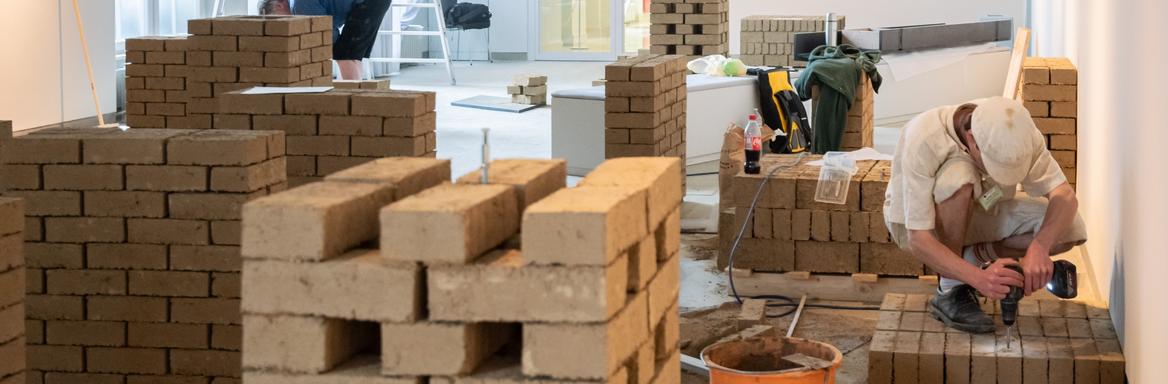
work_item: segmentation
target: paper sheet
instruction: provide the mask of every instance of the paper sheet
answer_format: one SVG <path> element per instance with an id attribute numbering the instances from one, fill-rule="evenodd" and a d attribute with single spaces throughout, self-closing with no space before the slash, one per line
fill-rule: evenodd
<path id="1" fill-rule="evenodd" d="M 323 93 L 333 89 L 331 86 L 321 86 L 319 87 L 253 87 L 242 92 L 242 94 L 254 95 L 271 94 L 290 94 L 313 93 Z"/>
<path id="2" fill-rule="evenodd" d="M 898 81 L 903 81 L 921 74 L 933 71 L 966 59 L 969 55 L 1005 49 L 994 43 L 986 43 L 976 45 L 938 49 L 907 52 L 890 53 L 881 55 L 882 61 L 886 62 L 893 78 Z"/>
<path id="3" fill-rule="evenodd" d="M 886 160 L 891 161 L 894 156 L 881 153 L 870 147 L 866 147 L 854 151 L 848 152 L 847 156 L 855 161 L 868 160 Z M 808 165 L 817 166 L 823 166 L 823 159 L 807 163 Z"/>

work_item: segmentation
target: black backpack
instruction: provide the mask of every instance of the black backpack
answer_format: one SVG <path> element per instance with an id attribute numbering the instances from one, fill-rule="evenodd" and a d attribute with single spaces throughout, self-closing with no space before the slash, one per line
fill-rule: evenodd
<path id="1" fill-rule="evenodd" d="M 465 30 L 480 29 L 490 28 L 492 14 L 487 6 L 482 4 L 468 3 L 457 3 L 450 7 L 446 12 L 446 23 L 448 27 L 457 28 Z"/>

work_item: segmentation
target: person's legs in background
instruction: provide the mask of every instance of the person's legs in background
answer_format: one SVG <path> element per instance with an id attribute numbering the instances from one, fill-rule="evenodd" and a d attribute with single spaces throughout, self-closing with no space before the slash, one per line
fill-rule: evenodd
<path id="1" fill-rule="evenodd" d="M 334 45 L 334 58 L 340 69 L 341 80 L 359 80 L 363 79 L 361 60 L 369 57 L 377 37 L 380 26 L 391 4 L 391 0 L 364 0 L 354 4 L 347 18 L 340 35 Z"/>

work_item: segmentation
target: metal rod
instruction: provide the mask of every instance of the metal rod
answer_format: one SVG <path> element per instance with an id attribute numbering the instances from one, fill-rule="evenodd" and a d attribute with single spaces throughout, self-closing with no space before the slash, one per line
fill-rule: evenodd
<path id="1" fill-rule="evenodd" d="M 482 154 L 481 162 L 482 160 L 481 184 L 488 184 L 489 182 L 490 147 L 489 142 L 489 136 L 490 128 L 482 128 L 483 135 Z"/>
<path id="2" fill-rule="evenodd" d="M 796 328 L 802 312 L 804 308 L 807 297 L 806 295 L 803 295 L 798 306 L 791 323 L 786 334 L 786 337 L 792 337 L 793 333 Z"/>

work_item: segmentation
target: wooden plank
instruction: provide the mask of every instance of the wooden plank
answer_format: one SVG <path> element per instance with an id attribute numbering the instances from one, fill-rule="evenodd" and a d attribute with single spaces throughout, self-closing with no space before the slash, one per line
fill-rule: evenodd
<path id="1" fill-rule="evenodd" d="M 1030 29 L 1023 27 L 1019 27 L 1015 33 L 1013 49 L 1002 96 L 1009 99 L 1015 99 L 1020 88 L 1021 74 L 1024 60 L 1029 46 L 1030 36 Z"/>
<path id="2" fill-rule="evenodd" d="M 920 294 L 925 295 L 935 293 L 937 285 L 935 280 L 912 278 L 882 277 L 875 283 L 858 283 L 850 275 L 817 275 L 804 272 L 791 272 L 789 273 L 756 273 L 751 276 L 735 277 L 735 284 L 739 294 L 745 296 L 776 295 L 795 297 L 806 295 L 810 298 L 821 300 L 844 301 L 881 302 L 886 294 L 894 293 Z"/>

